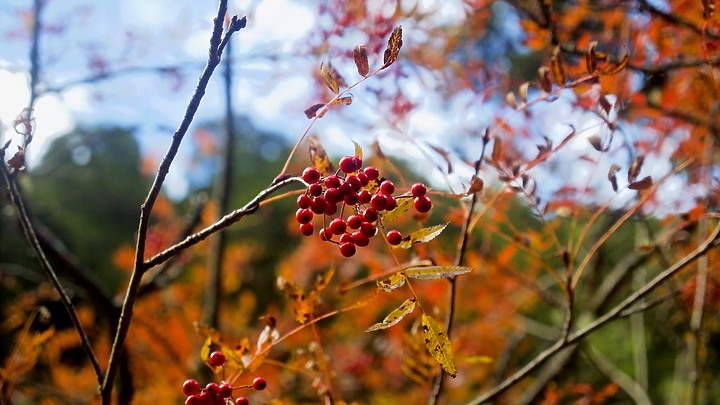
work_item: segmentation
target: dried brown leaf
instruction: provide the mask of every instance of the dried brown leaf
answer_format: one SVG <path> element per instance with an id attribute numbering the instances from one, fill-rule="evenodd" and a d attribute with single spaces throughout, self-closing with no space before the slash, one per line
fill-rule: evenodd
<path id="1" fill-rule="evenodd" d="M 551 62 L 551 70 L 553 77 L 558 86 L 563 86 L 567 80 L 567 75 L 562 59 L 560 47 L 559 46 L 554 48 L 553 53 L 550 60 Z"/>
<path id="2" fill-rule="evenodd" d="M 304 112 L 307 118 L 310 119 L 314 118 L 319 110 L 325 106 L 325 104 L 323 103 L 317 103 L 307 108 Z"/>
<path id="3" fill-rule="evenodd" d="M 652 183 L 652 179 L 650 176 L 646 176 L 640 180 L 636 181 L 633 182 L 628 185 L 628 188 L 632 190 L 644 190 L 652 186 L 653 182 Z"/>
<path id="4" fill-rule="evenodd" d="M 403 44 L 402 35 L 402 27 L 398 25 L 393 31 L 388 41 L 387 47 L 384 53 L 383 63 L 382 70 L 388 67 L 397 60 L 400 50 Z"/>
<path id="5" fill-rule="evenodd" d="M 361 76 L 366 77 L 369 72 L 369 66 L 367 52 L 365 45 L 359 45 L 354 48 L 354 61 L 356 65 L 358 72 Z"/>

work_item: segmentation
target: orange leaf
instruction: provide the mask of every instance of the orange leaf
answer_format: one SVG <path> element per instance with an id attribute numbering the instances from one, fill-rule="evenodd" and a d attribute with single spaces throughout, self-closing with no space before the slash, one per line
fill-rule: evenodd
<path id="1" fill-rule="evenodd" d="M 366 48 L 364 45 L 359 45 L 354 48 L 354 59 L 358 72 L 361 76 L 365 77 L 369 72 L 368 58 Z"/>
<path id="2" fill-rule="evenodd" d="M 388 45 L 384 53 L 384 63 L 382 69 L 386 68 L 396 61 L 398 57 L 401 48 L 403 44 L 402 35 L 402 27 L 398 25 L 393 31 L 388 41 Z"/>

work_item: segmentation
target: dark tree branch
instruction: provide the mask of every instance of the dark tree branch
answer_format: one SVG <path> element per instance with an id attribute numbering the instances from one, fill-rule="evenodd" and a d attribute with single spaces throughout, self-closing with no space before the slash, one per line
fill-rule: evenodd
<path id="1" fill-rule="evenodd" d="M 136 250 L 133 269 L 122 308 L 108 363 L 106 376 L 100 388 L 102 403 L 109 404 L 118 362 L 128 333 L 135 303 L 143 274 L 149 268 L 144 265 L 145 245 L 150 215 L 172 163 L 179 149 L 181 143 L 191 124 L 206 90 L 209 80 L 220 61 L 224 45 L 232 34 L 245 26 L 246 18 L 238 19 L 233 16 L 233 22 L 223 36 L 223 23 L 227 10 L 227 0 L 220 0 L 210 42 L 208 62 L 199 79 L 198 84 L 185 112 L 184 116 L 160 165 L 154 181 L 140 210 L 140 218 L 138 228 Z"/>

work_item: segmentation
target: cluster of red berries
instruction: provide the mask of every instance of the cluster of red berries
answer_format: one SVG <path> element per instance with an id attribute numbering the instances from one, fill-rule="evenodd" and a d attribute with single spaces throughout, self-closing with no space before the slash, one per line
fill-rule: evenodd
<path id="1" fill-rule="evenodd" d="M 265 379 L 261 377 L 256 377 L 251 385 L 246 385 L 234 387 L 225 382 L 218 384 L 214 382 L 208 383 L 203 389 L 197 380 L 193 379 L 189 379 L 184 382 L 182 388 L 183 392 L 187 397 L 184 405 L 225 405 L 231 403 L 235 405 L 249 405 L 249 399 L 243 396 L 233 398 L 233 390 L 241 388 L 253 388 L 259 391 L 263 390 L 267 387 L 267 383 Z M 220 351 L 213 351 L 209 357 L 208 362 L 212 367 L 219 367 L 224 365 L 225 361 L 225 355 Z"/>
<path id="2" fill-rule="evenodd" d="M 410 195 L 394 196 L 396 188 L 393 182 L 380 177 L 378 169 L 373 166 L 362 167 L 362 159 L 358 156 L 344 156 L 339 163 L 339 170 L 334 174 L 323 177 L 316 167 L 307 167 L 302 174 L 303 181 L 308 184 L 307 190 L 296 199 L 298 208 L 295 218 L 299 225 L 300 233 L 305 236 L 314 235 L 315 227 L 312 221 L 315 215 L 322 215 L 323 226 L 318 233 L 322 240 L 338 244 L 340 252 L 345 257 L 354 256 L 357 247 L 368 246 L 370 238 L 376 235 L 381 213 L 385 211 L 391 211 L 397 207 L 399 198 L 414 198 L 414 209 L 421 214 L 431 211 L 432 203 L 427 194 L 427 187 L 421 183 L 416 183 L 412 186 Z M 391 230 L 385 234 L 387 241 L 392 245 L 400 245 L 403 235 L 397 230 Z M 347 217 L 343 217 L 348 206 L 352 212 Z M 332 240 L 336 235 L 338 240 Z"/>

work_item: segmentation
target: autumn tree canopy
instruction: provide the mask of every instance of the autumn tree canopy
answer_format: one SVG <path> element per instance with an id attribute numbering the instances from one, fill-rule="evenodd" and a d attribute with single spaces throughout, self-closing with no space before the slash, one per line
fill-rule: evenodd
<path id="1" fill-rule="evenodd" d="M 26 80 L 27 95 L 6 93 L 14 119 L 3 118 L 0 208 L 0 403 L 329 403 L 529 404 L 672 403 L 709 404 L 719 397 L 720 281 L 716 260 L 719 238 L 717 167 L 720 24 L 714 1 L 352 1 L 170 2 L 154 5 L 16 0 L 0 11 L 6 50 L 0 51 L 0 77 Z M 71 117 L 74 128 L 49 136 L 60 115 Z"/>

